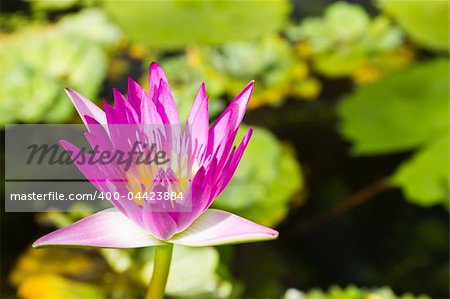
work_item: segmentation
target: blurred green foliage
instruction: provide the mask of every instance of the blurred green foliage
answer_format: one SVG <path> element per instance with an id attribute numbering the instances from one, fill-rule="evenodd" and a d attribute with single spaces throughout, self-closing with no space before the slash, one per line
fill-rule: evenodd
<path id="1" fill-rule="evenodd" d="M 132 41 L 139 42 L 152 47 L 169 49 L 180 48 L 193 43 L 208 43 L 217 44 L 234 40 L 243 40 L 260 36 L 278 30 L 283 24 L 289 11 L 289 6 L 287 0 L 260 1 L 256 5 L 250 1 L 222 1 L 218 0 L 210 1 L 175 0 L 161 1 L 126 1 L 126 8 L 124 2 L 111 0 L 102 0 L 102 4 L 105 10 L 123 29 L 126 34 Z"/>
<path id="2" fill-rule="evenodd" d="M 448 129 L 448 97 L 449 93 L 448 78 L 448 60 L 444 59 L 418 65 L 410 70 L 394 74 L 377 83 L 361 87 L 354 93 L 344 98 L 339 109 L 340 114 L 343 120 L 341 132 L 348 138 L 354 142 L 354 153 L 359 154 L 378 154 L 411 149 L 446 134 Z"/>
<path id="3" fill-rule="evenodd" d="M 342 119 L 341 132 L 354 143 L 354 153 L 361 155 L 383 154 L 408 150 L 419 149 L 418 154 L 400 168 L 398 173 L 394 174 L 393 183 L 403 188 L 408 199 L 421 205 L 428 206 L 437 203 L 448 204 L 449 186 L 448 159 L 449 101 L 449 63 L 447 59 L 442 59 L 418 65 L 406 72 L 397 73 L 386 77 L 380 82 L 361 87 L 354 93 L 344 98 L 340 105 L 339 112 Z"/>
<path id="4" fill-rule="evenodd" d="M 327 7 L 323 17 L 309 17 L 302 21 L 299 25 L 288 30 L 288 35 L 291 39 L 300 43 L 298 47 L 299 54 L 311 59 L 315 70 L 321 74 L 331 78 L 346 77 L 351 76 L 358 83 L 364 83 L 378 80 L 383 73 L 402 68 L 408 65 L 412 58 L 412 52 L 403 46 L 404 36 L 400 29 L 395 26 L 385 17 L 381 15 L 371 18 L 362 6 L 341 2 L 337 2 Z"/>
<path id="5" fill-rule="evenodd" d="M 448 207 L 449 205 L 449 184 L 450 178 L 448 164 L 449 166 L 449 147 L 450 141 L 447 135 L 440 139 L 428 144 L 414 155 L 411 160 L 401 165 L 392 178 L 392 182 L 403 189 L 407 198 L 417 204 L 424 206 L 429 206 L 440 203 Z"/>
<path id="6" fill-rule="evenodd" d="M 318 100 L 300 107 L 304 113 L 310 113 L 309 108 L 334 107 L 334 98 L 346 93 L 337 103 L 342 135 L 353 143 L 353 154 L 360 156 L 388 155 L 394 153 L 411 153 L 411 158 L 404 161 L 391 176 L 391 183 L 401 188 L 409 201 L 423 207 L 439 204 L 448 207 L 449 190 L 448 89 L 448 65 L 447 53 L 449 42 L 448 1 L 408 1 L 380 0 L 376 2 L 381 10 L 368 11 L 366 6 L 341 1 L 324 5 L 325 1 L 314 2 L 315 15 L 288 16 L 294 7 L 287 0 L 265 1 L 195 1 L 31 0 L 27 11 L 1 15 L 0 54 L 0 125 L 17 122 L 32 123 L 71 122 L 75 112 L 63 89 L 70 86 L 94 101 L 109 96 L 110 85 L 126 82 L 126 75 L 140 76 L 142 85 L 148 84 L 146 70 L 150 61 L 157 60 L 167 73 L 182 119 L 186 119 L 198 88 L 205 81 L 209 98 L 210 114 L 212 118 L 252 79 L 257 83 L 248 109 L 263 110 L 270 118 L 290 104 L 287 100 Z M 108 249 L 95 250 L 61 249 L 26 250 L 18 260 L 9 278 L 22 298 L 141 298 L 151 275 L 153 248 L 130 250 Z M 310 160 L 302 168 L 296 158 L 296 150 L 263 127 L 254 127 L 254 134 L 235 176 L 214 205 L 273 228 L 283 221 L 295 221 L 287 217 L 293 204 L 304 201 L 305 175 L 319 171 L 310 168 Z M 211 298 L 240 298 L 245 293 L 280 297 L 285 287 L 283 257 L 261 247 L 243 261 L 244 273 L 232 273 L 233 248 L 196 248 L 176 247 L 167 292 L 172 297 Z M 448 228 L 437 219 L 431 217 L 408 227 L 409 250 L 396 242 L 396 262 L 387 261 L 379 273 L 366 264 L 367 272 L 394 278 L 411 268 L 427 271 L 429 289 L 440 288 L 448 282 L 448 261 L 433 260 L 447 245 Z M 303 292 L 292 289 L 284 294 L 285 299 L 421 299 L 429 297 L 406 295 L 398 297 L 389 288 L 367 289 L 350 286 Z M 60 227 L 65 226 L 91 213 L 89 209 L 77 206 L 77 212 L 40 214 L 39 223 Z M 414 274 L 407 289 L 422 283 L 423 273 Z M 302 267 L 312 277 L 321 277 L 315 265 Z M 318 143 L 318 136 L 309 135 L 307 142 Z M 246 126 L 239 131 L 238 141 L 242 136 Z M 245 278 L 245 286 L 235 276 Z M 337 197 L 334 189 L 326 194 Z M 322 179 L 317 185 L 327 188 Z M 261 109 L 265 104 L 276 107 Z M 303 126 L 302 114 L 297 121 Z M 340 268 L 335 277 L 341 279 Z M 383 212 L 391 212 L 390 205 Z M 327 275 L 334 270 L 326 268 Z"/>
<path id="7" fill-rule="evenodd" d="M 108 52 L 118 41 L 120 35 L 115 26 L 107 21 L 103 13 L 99 10 L 87 10 L 78 15 L 65 17 L 55 25 L 31 26 L 11 35 L 0 36 L 1 41 L 0 53 L 2 68 L 0 72 L 0 82 L 3 87 L 0 96 L 0 126 L 7 123 L 22 122 L 34 123 L 39 122 L 61 123 L 72 118 L 74 109 L 64 92 L 65 87 L 70 86 L 78 90 L 88 97 L 95 98 L 107 73 L 109 58 Z"/>
<path id="8" fill-rule="evenodd" d="M 193 58 L 198 60 L 197 64 L 204 74 L 222 86 L 224 92 L 231 96 L 238 94 L 242 88 L 249 82 L 256 79 L 257 83 L 251 100 L 249 104 L 250 107 L 256 107 L 268 103 L 274 103 L 279 99 L 285 97 L 289 91 L 291 84 L 292 73 L 295 66 L 294 57 L 289 44 L 284 40 L 276 36 L 269 36 L 252 42 L 229 43 L 220 47 L 199 47 L 193 50 L 192 56 L 197 55 Z"/>
<path id="9" fill-rule="evenodd" d="M 332 286 L 327 292 L 318 289 L 314 289 L 305 293 L 294 289 L 289 289 L 286 293 L 282 299 L 429 299 L 429 297 L 424 295 L 416 296 L 409 294 L 398 296 L 388 287 L 376 289 L 371 289 L 359 288 L 355 286 L 349 286 L 345 288 L 341 288 L 336 286 Z"/>
<path id="10" fill-rule="evenodd" d="M 449 21 L 450 17 L 449 10 L 450 3 L 446 0 L 425 1 L 427 0 L 409 1 L 385 0 L 379 0 L 381 8 L 394 18 L 415 41 L 421 45 L 432 50 L 440 50 L 444 51 L 449 49 L 450 24 Z"/>
<path id="11" fill-rule="evenodd" d="M 195 95 L 192 82 L 201 82 L 200 78 L 208 78 L 208 91 L 211 99 L 217 99 L 236 96 L 248 82 L 255 79 L 257 83 L 249 105 L 249 109 L 254 109 L 266 104 L 278 106 L 287 98 L 294 96 L 299 99 L 315 99 L 321 91 L 321 83 L 309 74 L 307 64 L 295 56 L 295 51 L 288 41 L 276 35 L 267 35 L 266 37 L 244 42 L 230 42 L 222 46 L 193 45 L 188 47 L 183 54 L 161 60 L 162 66 L 168 66 L 169 72 L 175 77 L 175 92 L 185 96 L 189 95 L 188 99 Z M 218 106 L 216 101 L 211 102 L 217 106 L 213 106 L 213 113 Z M 184 67 L 182 73 L 175 67 Z M 191 107 L 181 105 L 181 109 Z"/>

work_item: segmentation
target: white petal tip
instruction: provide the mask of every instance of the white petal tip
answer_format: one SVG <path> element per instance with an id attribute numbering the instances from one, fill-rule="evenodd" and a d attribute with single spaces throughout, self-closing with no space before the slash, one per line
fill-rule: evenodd
<path id="1" fill-rule="evenodd" d="M 243 243 L 272 240 L 277 238 L 279 234 L 276 230 L 260 225 L 238 216 L 221 210 L 209 209 L 194 222 L 188 229 L 172 238 L 169 242 L 184 245 L 196 247 L 203 246 L 211 246 Z"/>

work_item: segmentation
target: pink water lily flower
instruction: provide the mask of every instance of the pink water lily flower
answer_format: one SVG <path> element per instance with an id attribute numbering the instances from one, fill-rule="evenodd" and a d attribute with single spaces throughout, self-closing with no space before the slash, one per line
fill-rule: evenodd
<path id="1" fill-rule="evenodd" d="M 253 132 L 250 127 L 238 146 L 234 146 L 235 139 L 253 89 L 253 82 L 249 83 L 221 114 L 211 127 L 209 123 L 208 102 L 204 84 L 200 87 L 183 130 L 181 127 L 177 110 L 166 76 L 158 64 L 151 63 L 149 73 L 149 93 L 130 78 L 128 82 L 128 94 L 127 98 L 114 89 L 114 107 L 104 103 L 104 111 L 76 92 L 70 89 L 66 90 L 88 130 L 86 137 L 91 146 L 97 145 L 114 150 L 130 146 L 128 141 L 137 136 L 124 136 L 124 132 L 113 126 L 123 124 L 136 127 L 144 139 L 155 138 L 154 134 L 158 134 L 159 143 L 170 147 L 172 161 L 176 158 L 177 162 L 171 162 L 170 166 L 150 167 L 134 166 L 127 170 L 117 165 L 97 165 L 81 164 L 76 166 L 100 192 L 117 192 L 122 193 L 151 191 L 156 189 L 165 191 L 178 190 L 185 191 L 186 197 L 182 203 L 172 202 L 162 210 L 155 211 L 155 202 L 131 200 L 111 201 L 115 207 L 96 213 L 70 225 L 43 236 L 34 243 L 34 247 L 57 245 L 126 248 L 178 244 L 192 246 L 207 246 L 274 239 L 278 236 L 278 232 L 225 211 L 209 208 L 215 199 L 226 187 L 235 171 Z M 61 141 L 62 146 L 72 154 L 79 149 L 67 141 Z M 149 174 L 153 177 L 163 178 L 164 184 L 145 183 Z M 97 179 L 104 178 L 106 173 L 118 175 L 122 180 Z M 190 180 L 184 181 L 178 176 L 181 171 Z M 152 130 L 143 129 L 146 124 L 154 125 Z M 189 210 L 183 210 L 181 205 L 189 203 Z M 154 129 L 160 126 L 165 129 Z"/>

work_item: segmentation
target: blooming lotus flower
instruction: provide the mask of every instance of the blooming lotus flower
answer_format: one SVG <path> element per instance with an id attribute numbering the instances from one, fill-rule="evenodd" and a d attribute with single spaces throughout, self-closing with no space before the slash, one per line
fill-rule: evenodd
<path id="1" fill-rule="evenodd" d="M 134 165 L 129 170 L 119 165 L 78 164 L 78 168 L 100 192 L 134 193 L 158 190 L 165 192 L 182 189 L 186 195 L 184 201 L 166 202 L 127 200 L 111 201 L 115 207 L 101 211 L 40 238 L 32 245 L 35 247 L 57 245 L 127 248 L 178 244 L 192 246 L 206 246 L 275 239 L 279 232 L 225 211 L 209 208 L 215 199 L 226 187 L 235 171 L 253 132 L 250 127 L 238 146 L 233 146 L 238 129 L 242 121 L 254 85 L 251 81 L 230 104 L 213 124 L 209 127 L 208 102 L 204 84 L 200 87 L 183 130 L 180 125 L 177 109 L 164 71 L 155 63 L 151 63 L 149 73 L 149 92 L 144 91 L 132 78 L 128 82 L 128 99 L 114 89 L 114 107 L 104 103 L 104 111 L 72 89 L 66 90 L 88 130 L 86 137 L 91 146 L 97 145 L 108 150 L 129 149 L 131 141 L 151 139 L 167 150 L 171 159 L 170 166 Z M 73 156 L 79 149 L 67 141 L 61 141 L 62 146 Z M 106 174 L 114 174 L 114 179 L 104 178 Z M 129 131 L 130 126 L 137 131 Z M 126 125 L 124 130 L 121 125 Z"/>

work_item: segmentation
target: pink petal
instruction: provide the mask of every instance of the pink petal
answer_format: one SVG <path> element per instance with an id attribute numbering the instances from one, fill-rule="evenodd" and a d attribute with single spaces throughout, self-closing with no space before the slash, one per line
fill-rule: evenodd
<path id="1" fill-rule="evenodd" d="M 92 118 L 97 120 L 98 123 L 103 124 L 107 124 L 106 120 L 105 113 L 98 107 L 90 101 L 75 91 L 69 88 L 64 89 L 68 95 L 73 103 L 81 118 L 86 125 L 86 121 L 85 116 L 88 116 Z"/>
<path id="2" fill-rule="evenodd" d="M 198 92 L 195 100 L 192 107 L 186 124 L 184 133 L 184 137 L 190 146 L 189 153 L 191 157 L 197 159 L 197 163 L 201 165 L 201 161 L 200 160 L 203 153 L 205 152 L 208 140 L 209 123 L 208 102 L 208 97 L 206 93 L 205 86 L 203 83 L 198 91 Z"/>
<path id="3" fill-rule="evenodd" d="M 145 205 L 142 214 L 142 218 L 143 224 L 147 230 L 152 232 L 155 237 L 161 240 L 166 240 L 173 236 L 177 231 L 177 225 L 173 218 L 171 217 L 170 212 L 166 212 L 162 211 L 160 212 L 148 210 L 146 207 L 149 205 Z"/>
<path id="4" fill-rule="evenodd" d="M 82 173 L 96 188 L 99 192 L 108 193 L 114 193 L 116 192 L 122 195 L 119 200 L 111 200 L 110 202 L 123 213 L 138 224 L 142 224 L 141 215 L 141 210 L 137 203 L 127 199 L 128 189 L 125 182 L 116 181 L 118 179 L 122 179 L 124 176 L 120 169 L 114 163 L 110 163 L 103 165 L 99 163 L 94 164 L 84 163 L 79 163 L 75 162 L 75 157 L 81 150 L 69 142 L 61 139 L 60 144 L 69 154 L 77 167 Z"/>
<path id="5" fill-rule="evenodd" d="M 235 98 L 222 113 L 209 130 L 208 153 L 215 155 L 218 159 L 220 164 L 222 163 L 222 159 L 226 156 L 231 148 L 238 129 L 244 116 L 246 108 L 254 87 L 254 83 L 252 80 Z"/>
<path id="6" fill-rule="evenodd" d="M 202 84 L 198 91 L 197 95 L 190 112 L 187 123 L 192 124 L 194 124 L 196 119 L 201 118 L 202 120 L 205 116 L 208 116 L 208 97 L 206 93 L 205 85 L 203 82 Z"/>
<path id="7" fill-rule="evenodd" d="M 159 89 L 160 82 L 162 81 L 168 84 L 168 81 L 166 76 L 163 70 L 157 63 L 153 62 L 152 62 L 149 67 L 149 91 L 150 99 L 154 99 L 155 93 L 157 93 Z"/>
<path id="8" fill-rule="evenodd" d="M 157 63 L 154 62 L 150 64 L 149 71 L 149 91 L 150 99 L 154 101 L 161 115 L 161 117 L 166 124 L 178 124 L 180 123 L 178 115 L 178 111 L 169 86 L 167 78 L 163 70 Z"/>
<path id="9" fill-rule="evenodd" d="M 274 239 L 278 237 L 278 232 L 272 229 L 260 225 L 238 216 L 221 210 L 209 209 L 203 214 L 188 228 L 183 232 L 176 235 L 168 241 L 172 243 L 190 246 L 213 246 L 217 245 L 241 243 L 255 241 L 260 241 Z"/>
<path id="10" fill-rule="evenodd" d="M 137 225 L 116 209 L 112 208 L 94 214 L 78 221 L 68 226 L 48 234 L 37 240 L 32 247 L 36 247 L 58 245 L 81 246 L 103 247 L 122 248 L 131 248 L 152 246 L 163 245 L 164 243 L 156 239 Z"/>
<path id="11" fill-rule="evenodd" d="M 128 100 L 139 116 L 141 113 L 141 102 L 145 99 L 143 98 L 148 97 L 148 96 L 144 89 L 140 88 L 142 87 L 130 77 L 128 77 L 128 83 L 127 88 L 128 96 Z"/>
<path id="12" fill-rule="evenodd" d="M 141 95 L 143 96 L 141 103 L 140 101 L 141 121 L 142 124 L 153 125 L 153 126 L 158 125 L 162 125 L 163 121 L 160 116 L 158 112 L 157 108 L 155 104 L 151 99 L 150 96 L 145 93 Z"/>
<path id="13" fill-rule="evenodd" d="M 135 124 L 139 123 L 139 117 L 135 109 L 131 104 L 117 89 L 113 88 L 114 101 L 115 105 L 115 109 L 120 113 L 124 114 L 124 115 L 127 120 L 126 124 Z"/>
<path id="14" fill-rule="evenodd" d="M 177 222 L 178 232 L 185 230 L 188 227 L 205 211 L 208 206 L 209 200 L 211 196 L 213 186 L 210 182 L 211 173 L 215 173 L 214 163 L 207 169 L 201 167 L 195 175 L 186 193 L 186 198 L 183 199 L 183 202 L 190 206 L 191 209 L 190 212 L 184 212 L 178 213 L 176 220 Z"/>
<path id="15" fill-rule="evenodd" d="M 169 125 L 173 125 L 180 124 L 177 107 L 169 86 L 167 82 L 161 79 L 157 96 L 152 98 L 165 124 Z"/>
<path id="16" fill-rule="evenodd" d="M 223 167 L 221 175 L 220 174 L 218 184 L 216 187 L 215 194 L 213 195 L 213 199 L 217 197 L 224 189 L 228 184 L 235 172 L 243 155 L 253 133 L 253 130 L 250 126 L 238 147 L 228 158 L 228 160 Z M 211 201 L 210 205 L 213 202 Z"/>
<path id="17" fill-rule="evenodd" d="M 107 124 L 111 125 L 116 124 L 127 124 L 127 120 L 126 115 L 125 115 L 120 111 L 119 111 L 109 104 L 108 102 L 104 101 L 103 104 L 104 109 L 107 122 Z"/>

